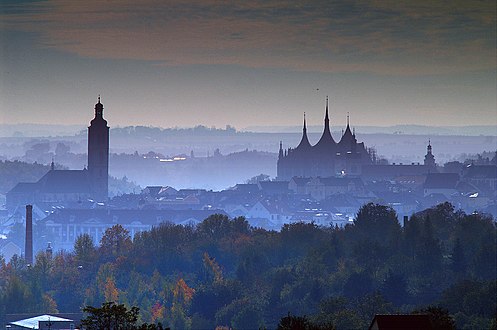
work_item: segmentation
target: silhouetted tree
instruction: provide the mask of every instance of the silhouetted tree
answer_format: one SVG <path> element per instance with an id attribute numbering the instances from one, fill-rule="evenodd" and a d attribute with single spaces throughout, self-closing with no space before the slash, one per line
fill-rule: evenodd
<path id="1" fill-rule="evenodd" d="M 353 227 L 352 226 L 353 232 L 356 236 L 356 239 L 362 239 L 367 238 L 371 240 L 389 244 L 392 240 L 396 240 L 400 234 L 401 228 L 397 218 L 396 212 L 390 207 L 378 204 L 369 203 L 360 208 L 357 214 Z"/>
<path id="2" fill-rule="evenodd" d="M 423 309 L 413 311 L 412 314 L 426 314 L 428 315 L 433 329 L 442 330 L 452 330 L 456 329 L 454 321 L 447 310 L 440 307 L 430 306 Z"/>

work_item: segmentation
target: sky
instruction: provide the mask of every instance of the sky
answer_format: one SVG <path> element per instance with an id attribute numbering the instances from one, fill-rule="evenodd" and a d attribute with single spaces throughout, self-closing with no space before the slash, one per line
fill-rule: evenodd
<path id="1" fill-rule="evenodd" d="M 344 128 L 348 112 L 352 126 L 384 126 L 408 124 L 457 126 L 470 125 L 497 125 L 496 2 L 492 1 L 388 1 L 286 1 L 88 0 L 82 1 L 60 0 L 33 1 L 19 0 L 0 0 L 0 124 L 32 123 L 49 124 L 87 124 L 93 116 L 93 108 L 99 94 L 105 107 L 104 114 L 110 126 L 141 125 L 167 127 L 189 127 L 200 125 L 222 127 L 230 125 L 240 129 L 252 126 L 277 126 L 300 125 L 305 111 L 308 125 L 322 125 L 327 95 L 330 100 L 330 119 L 333 130 Z"/>

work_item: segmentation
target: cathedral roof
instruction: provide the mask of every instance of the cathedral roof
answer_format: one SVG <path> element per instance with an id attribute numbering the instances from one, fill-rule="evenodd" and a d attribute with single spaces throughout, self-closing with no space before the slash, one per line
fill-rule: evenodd
<path id="1" fill-rule="evenodd" d="M 324 124 L 324 130 L 322 135 L 320 139 L 316 145 L 314 147 L 322 150 L 331 149 L 335 147 L 336 143 L 333 138 L 330 131 L 329 119 L 328 108 L 328 100 L 327 98 L 326 106 L 326 110 Z"/>
<path id="2" fill-rule="evenodd" d="M 310 149 L 311 147 L 311 145 L 308 139 L 307 134 L 306 123 L 305 112 L 304 114 L 303 129 L 303 133 L 302 138 L 298 146 L 297 146 L 295 150 L 302 150 Z"/>
<path id="3" fill-rule="evenodd" d="M 345 147 L 349 147 L 356 143 L 357 142 L 355 136 L 355 135 L 351 130 L 349 121 L 349 117 L 347 114 L 347 125 L 345 131 L 342 136 L 339 142 L 339 144 L 345 146 Z"/>

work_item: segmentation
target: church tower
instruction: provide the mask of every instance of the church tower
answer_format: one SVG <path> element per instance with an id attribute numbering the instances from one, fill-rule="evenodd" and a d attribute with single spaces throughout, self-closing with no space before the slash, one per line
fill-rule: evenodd
<path id="1" fill-rule="evenodd" d="M 427 153 L 425 156 L 424 161 L 424 165 L 428 167 L 430 172 L 434 171 L 436 168 L 435 158 L 433 154 L 432 153 L 432 149 L 431 142 L 430 139 L 427 148 Z"/>
<path id="2" fill-rule="evenodd" d="M 93 197 L 98 201 L 106 201 L 108 197 L 108 174 L 109 152 L 109 127 L 107 126 L 107 122 L 103 117 L 103 104 L 101 104 L 99 95 L 97 104 L 95 104 L 95 116 L 88 128 L 88 171 L 91 188 L 94 195 Z"/>

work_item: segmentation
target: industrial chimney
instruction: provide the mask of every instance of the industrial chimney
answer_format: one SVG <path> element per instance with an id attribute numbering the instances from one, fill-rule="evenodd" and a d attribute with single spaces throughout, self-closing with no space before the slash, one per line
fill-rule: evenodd
<path id="1" fill-rule="evenodd" d="M 33 240 L 32 219 L 32 205 L 26 205 L 26 227 L 25 248 L 25 260 L 27 264 L 32 265 L 33 265 Z"/>

